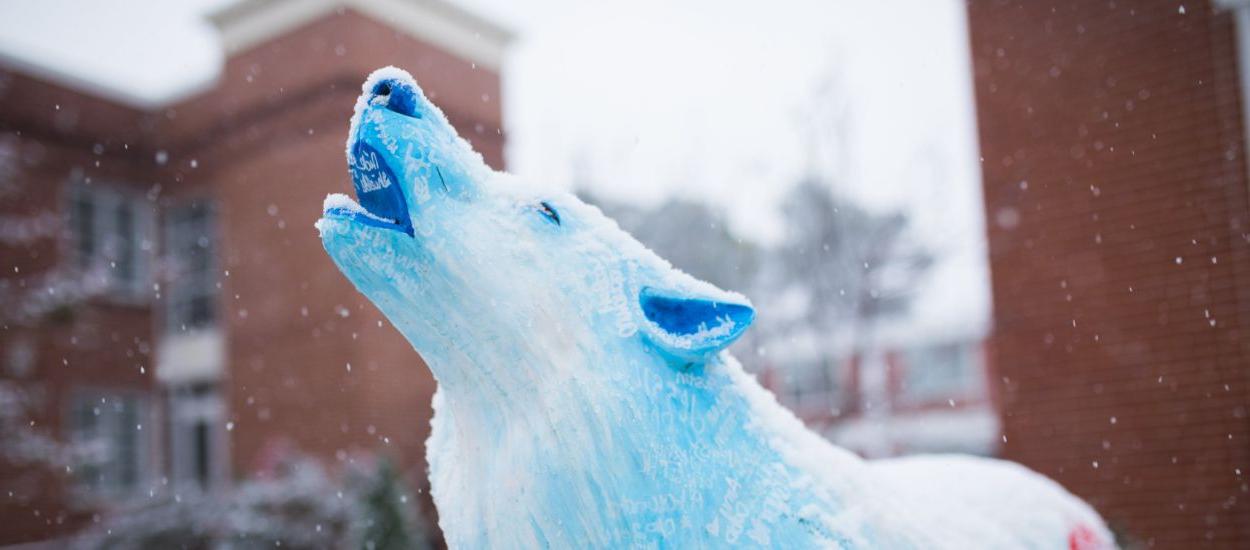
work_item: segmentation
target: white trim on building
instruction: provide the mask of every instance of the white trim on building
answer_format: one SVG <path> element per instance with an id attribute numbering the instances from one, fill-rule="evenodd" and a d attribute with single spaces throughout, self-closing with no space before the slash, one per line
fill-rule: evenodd
<path id="1" fill-rule="evenodd" d="M 495 70 L 500 68 L 505 48 L 513 36 L 505 29 L 449 3 L 435 0 L 245 0 L 210 15 L 210 19 L 218 28 L 227 54 L 231 55 L 289 31 L 340 9 L 351 9 L 485 67 Z"/>

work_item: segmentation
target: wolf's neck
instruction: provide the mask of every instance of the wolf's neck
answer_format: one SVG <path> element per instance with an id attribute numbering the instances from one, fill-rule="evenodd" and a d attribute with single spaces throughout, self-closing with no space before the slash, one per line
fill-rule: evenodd
<path id="1" fill-rule="evenodd" d="M 515 533 L 517 515 L 525 518 L 526 533 L 537 543 L 558 546 L 611 545 L 625 541 L 681 538 L 670 527 L 698 540 L 711 535 L 727 542 L 744 535 L 753 523 L 783 516 L 796 517 L 804 505 L 820 504 L 821 509 L 841 498 L 836 493 L 810 489 L 830 484 L 793 459 L 813 445 L 828 448 L 826 443 L 797 438 L 806 431 L 771 416 L 787 414 L 733 363 L 716 361 L 690 372 L 659 368 L 620 368 L 624 375 L 618 380 L 556 390 L 563 402 L 544 401 L 507 419 L 506 425 L 478 419 L 477 411 L 448 402 L 449 395 L 441 397 L 429 451 L 435 495 L 451 538 L 462 544 L 492 543 L 491 533 Z M 843 476 L 853 477 L 857 460 L 850 455 L 816 449 L 825 468 L 843 468 Z"/>

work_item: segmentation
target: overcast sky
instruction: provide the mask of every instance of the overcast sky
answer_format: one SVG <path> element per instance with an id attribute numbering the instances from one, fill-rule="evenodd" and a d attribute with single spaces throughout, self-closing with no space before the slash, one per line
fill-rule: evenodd
<path id="1" fill-rule="evenodd" d="M 808 169 L 809 149 L 805 131 L 828 105 L 845 104 L 845 160 L 828 166 L 839 175 L 835 190 L 877 209 L 906 208 L 920 231 L 945 256 L 920 304 L 921 317 L 940 324 L 953 319 L 982 325 L 988 317 L 987 273 L 964 9 L 959 0 L 822 1 L 658 0 L 583 2 L 568 0 L 453 0 L 514 30 L 518 37 L 504 64 L 504 93 L 510 170 L 567 189 L 579 182 L 613 198 L 650 203 L 675 195 L 704 201 L 726 210 L 740 236 L 767 242 L 781 235 L 776 201 Z M 201 14 L 230 0 L 134 0 L 108 3 L 64 0 L 8 0 L 0 3 L 0 55 L 12 62 L 42 64 L 105 95 L 151 104 L 213 83 L 223 58 L 213 30 Z"/>
<path id="2" fill-rule="evenodd" d="M 914 218 L 917 230 L 943 257 L 925 288 L 916 319 L 929 330 L 941 330 L 956 322 L 976 332 L 988 322 L 989 292 L 977 148 L 964 5 L 958 0 L 893 0 L 881 2 L 830 2 L 710 0 L 612 2 L 459 0 L 461 4 L 515 29 L 519 35 L 505 65 L 505 115 L 510 134 L 508 159 L 513 172 L 566 187 L 591 184 L 598 193 L 648 204 L 676 194 L 725 207 L 739 235 L 768 242 L 780 236 L 777 199 L 808 170 L 808 122 L 834 102 L 846 105 L 845 161 L 827 167 L 839 177 L 834 190 L 878 209 L 904 209 Z"/>

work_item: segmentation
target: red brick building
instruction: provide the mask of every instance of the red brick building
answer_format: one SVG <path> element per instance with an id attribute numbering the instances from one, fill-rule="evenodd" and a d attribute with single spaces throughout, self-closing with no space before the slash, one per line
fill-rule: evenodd
<path id="1" fill-rule="evenodd" d="M 499 67 L 508 32 L 440 1 L 364 0 L 321 2 L 246 0 L 211 16 L 228 54 L 219 79 L 208 90 L 157 108 L 141 108 L 104 97 L 30 66 L 0 66 L 0 285 L 6 312 L 0 326 L 0 378 L 9 395 L 22 395 L 20 422 L 55 441 L 103 441 L 102 456 L 90 469 L 27 460 L 14 444 L 0 461 L 0 544 L 49 539 L 77 529 L 98 509 L 118 509 L 157 486 L 222 491 L 259 468 L 279 449 L 297 449 L 332 463 L 361 450 L 392 455 L 413 484 L 422 484 L 432 380 L 409 346 L 332 266 L 313 228 L 326 193 L 351 189 L 342 152 L 349 115 L 364 75 L 383 65 L 408 68 L 464 135 L 497 168 L 503 164 Z M 25 440 L 37 456 L 42 439 Z"/>
<path id="2" fill-rule="evenodd" d="M 1205 2 L 973 0 L 968 7 L 990 247 L 995 325 L 990 359 L 1002 399 L 1003 455 L 1047 474 L 1090 501 L 1130 543 L 1159 548 L 1245 548 L 1250 545 L 1250 249 L 1250 192 L 1245 118 L 1250 79 L 1250 4 L 1241 1 Z"/>

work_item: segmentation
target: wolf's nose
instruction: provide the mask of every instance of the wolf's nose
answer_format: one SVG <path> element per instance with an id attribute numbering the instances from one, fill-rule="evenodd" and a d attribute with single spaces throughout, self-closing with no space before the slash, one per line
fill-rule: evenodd
<path id="1" fill-rule="evenodd" d="M 373 96 L 371 104 L 384 104 L 387 109 L 406 116 L 421 118 L 421 114 L 417 111 L 417 93 L 411 84 L 397 79 L 386 79 L 377 83 L 371 92 Z"/>

